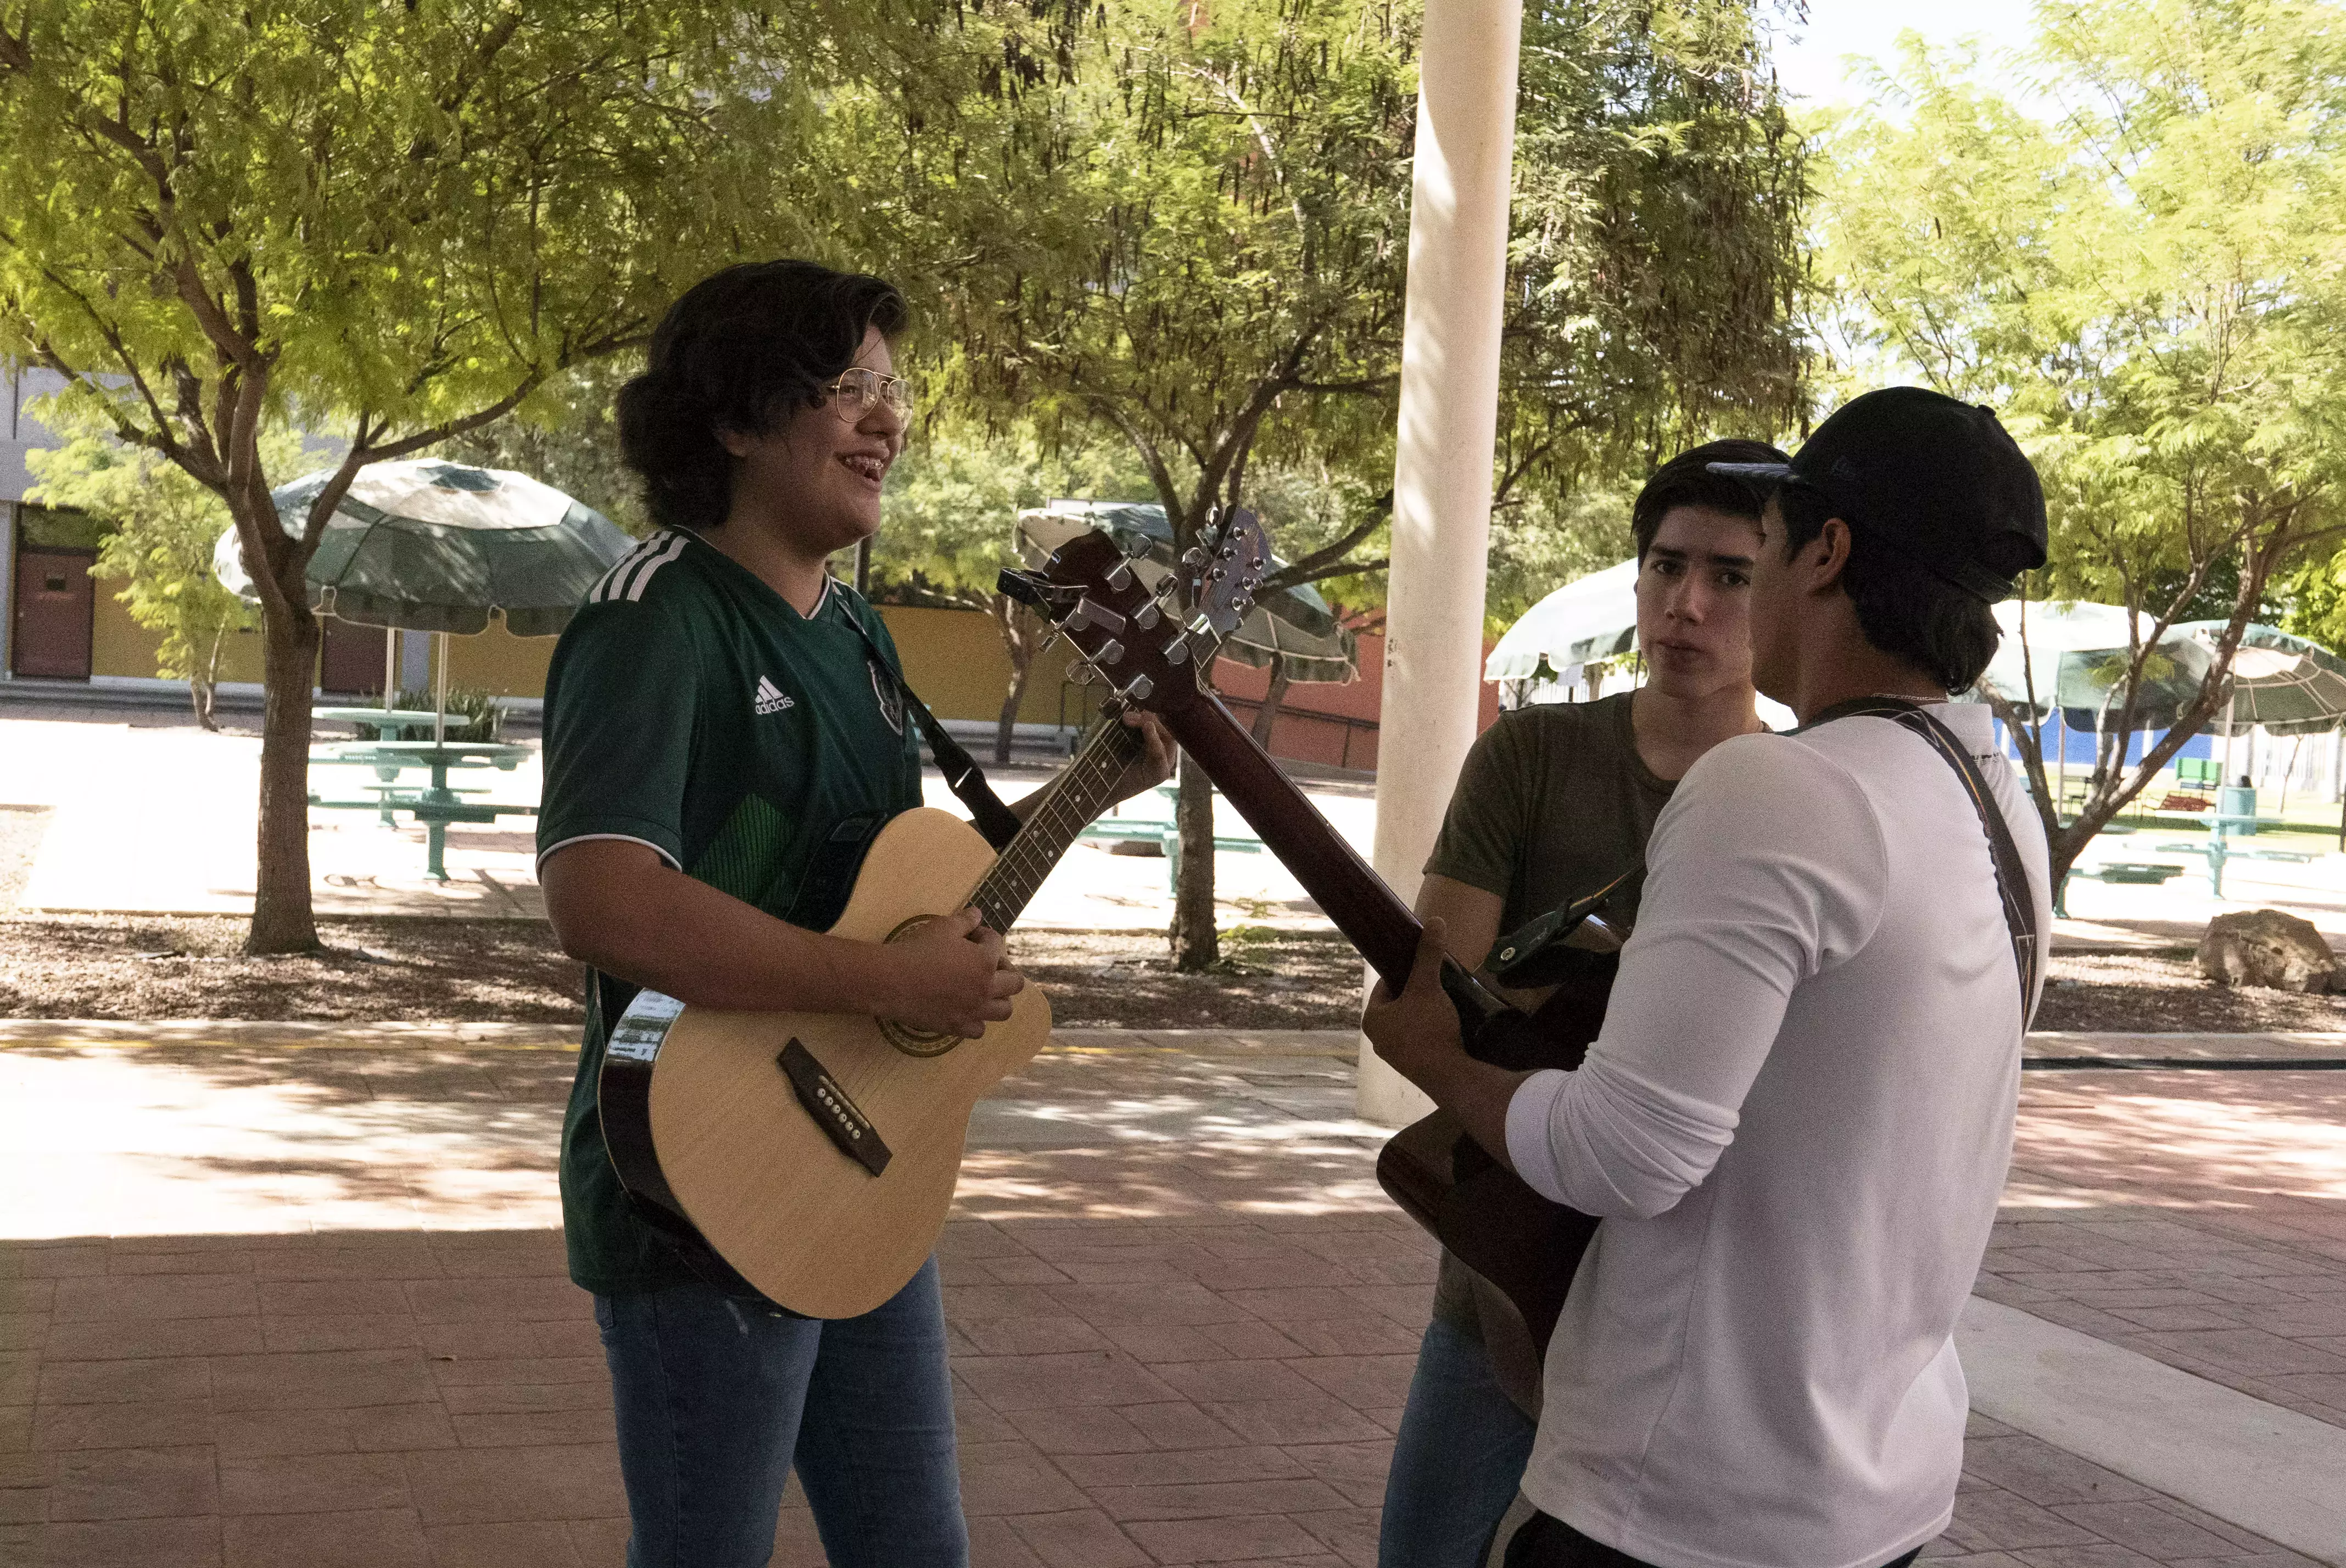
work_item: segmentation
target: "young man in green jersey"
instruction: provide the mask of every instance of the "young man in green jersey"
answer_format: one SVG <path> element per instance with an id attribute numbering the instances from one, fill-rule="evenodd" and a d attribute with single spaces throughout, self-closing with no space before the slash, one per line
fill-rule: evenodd
<path id="1" fill-rule="evenodd" d="M 1647 839 L 1679 777 L 1712 745 L 1759 728 L 1746 613 L 1750 569 L 1759 546 L 1762 494 L 1743 481 L 1708 471 L 1714 462 L 1781 462 L 1781 453 L 1760 443 L 1726 440 L 1694 448 L 1660 467 L 1635 500 L 1631 520 L 1640 566 L 1636 586 L 1637 642 L 1649 676 L 1643 687 L 1586 703 L 1535 705 L 1504 715 L 1477 742 L 1464 767 L 1416 901 L 1420 917 L 1445 921 L 1451 953 L 1471 969 L 1482 963 L 1500 934 L 1598 889 L 1642 861 Z M 1537 1428 L 1503 1389 L 1485 1335 L 1510 1332 L 1508 1323 L 1484 1324 L 1474 1276 L 1446 1252 L 1388 1477 L 1380 1542 L 1381 1568 L 1480 1568 L 1522 1477 Z"/>
<path id="2" fill-rule="evenodd" d="M 889 946 L 820 935 L 836 915 L 807 877 L 813 850 L 851 818 L 879 820 L 921 804 L 920 756 L 887 630 L 869 604 L 828 574 L 827 559 L 878 529 L 884 473 L 902 449 L 909 400 L 890 348 L 908 316 L 903 297 L 882 280 L 784 260 L 728 268 L 688 290 L 654 333 L 646 370 L 618 394 L 621 448 L 661 529 L 599 581 L 558 645 L 548 677 L 539 866 L 549 914 L 566 951 L 592 967 L 586 1042 L 566 1120 L 560 1170 L 571 1278 L 593 1295 L 614 1386 L 621 1463 L 631 1512 L 630 1568 L 760 1568 L 770 1558 L 784 1483 L 796 1468 L 833 1564 L 965 1563 L 942 1307 L 933 1259 L 893 1299 L 862 1317 L 827 1322 L 793 1316 L 733 1286 L 635 1214 L 614 1172 L 601 1133 L 596 1092 L 607 1028 L 640 987 L 713 1008 L 872 1013 L 923 1030 L 977 1037 L 1024 983 L 972 911 Z M 1148 752 L 1122 782 L 1134 794 L 1170 775 L 1174 748 L 1152 718 Z"/>

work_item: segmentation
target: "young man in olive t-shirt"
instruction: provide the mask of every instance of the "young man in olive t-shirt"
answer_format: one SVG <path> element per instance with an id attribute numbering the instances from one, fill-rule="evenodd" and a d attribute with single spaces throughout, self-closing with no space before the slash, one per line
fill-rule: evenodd
<path id="1" fill-rule="evenodd" d="M 1416 903 L 1420 917 L 1444 920 L 1454 957 L 1478 968 L 1500 934 L 1596 890 L 1642 862 L 1646 841 L 1678 779 L 1712 745 L 1757 728 L 1745 610 L 1749 568 L 1759 547 L 1762 496 L 1744 482 L 1708 472 L 1710 462 L 1782 462 L 1773 447 L 1723 440 L 1686 452 L 1656 472 L 1631 512 L 1640 565 L 1637 585 L 1637 643 L 1648 673 L 1645 687 L 1587 703 L 1530 706 L 1504 715 L 1474 745 L 1461 773 Z M 1446 1252 L 1388 1477 L 1380 1542 L 1380 1568 L 1480 1568 L 1521 1480 L 1537 1425 L 1504 1390 L 1486 1346 L 1473 1274 Z"/>

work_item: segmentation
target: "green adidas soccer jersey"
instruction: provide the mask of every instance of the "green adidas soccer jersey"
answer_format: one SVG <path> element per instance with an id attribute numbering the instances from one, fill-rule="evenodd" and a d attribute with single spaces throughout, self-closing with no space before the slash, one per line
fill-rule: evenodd
<path id="1" fill-rule="evenodd" d="M 897 654 L 877 613 L 844 585 L 833 583 L 812 615 L 803 616 L 751 573 L 697 537 L 667 530 L 648 540 L 598 583 L 556 646 L 547 677 L 539 860 L 584 839 L 640 841 L 682 871 L 776 915 L 821 929 L 838 911 L 811 907 L 801 887 L 816 848 L 849 818 L 894 814 L 921 803 L 919 745 L 891 673 L 878 667 L 859 623 L 893 666 Z M 570 1272 L 577 1285 L 603 1295 L 641 1291 L 696 1278 L 668 1242 L 630 1207 L 606 1151 L 596 1098 L 606 1031 L 634 989 L 607 975 L 591 987 L 584 1051 L 566 1117 L 559 1172 Z"/>

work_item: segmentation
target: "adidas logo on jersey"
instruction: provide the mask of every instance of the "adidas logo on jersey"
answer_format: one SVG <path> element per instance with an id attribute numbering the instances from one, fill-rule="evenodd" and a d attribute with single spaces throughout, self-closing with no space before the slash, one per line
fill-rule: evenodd
<path id="1" fill-rule="evenodd" d="M 754 700 L 754 707 L 757 716 L 766 716 L 795 707 L 794 699 L 779 689 L 769 677 L 760 675 Z"/>

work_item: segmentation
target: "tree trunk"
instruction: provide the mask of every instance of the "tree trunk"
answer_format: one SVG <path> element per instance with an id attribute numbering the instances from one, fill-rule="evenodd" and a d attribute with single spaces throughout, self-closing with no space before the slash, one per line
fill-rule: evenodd
<path id="1" fill-rule="evenodd" d="M 311 723 L 311 695 L 321 635 L 316 616 L 297 601 L 291 612 L 263 611 L 266 682 L 260 776 L 255 910 L 244 951 L 255 954 L 313 952 L 319 947 L 312 909 L 309 843 L 307 771 Z"/>
<path id="2" fill-rule="evenodd" d="M 994 600 L 993 611 L 1012 669 L 998 722 L 994 759 L 997 766 L 1007 766 L 1011 759 L 1015 721 L 1029 684 L 1033 658 L 1039 639 L 1034 617 L 1005 596 L 998 594 Z"/>
<path id="3" fill-rule="evenodd" d="M 216 718 L 216 695 L 218 667 L 226 632 L 225 625 L 214 633 L 207 654 L 199 667 L 191 668 L 189 680 L 191 702 L 201 728 L 217 733 L 219 728 Z"/>
<path id="4" fill-rule="evenodd" d="M 1273 651 L 1270 667 L 1270 677 L 1267 691 L 1250 727 L 1251 738 L 1268 752 L 1281 704 L 1290 684 L 1287 674 L 1283 653 Z"/>
<path id="5" fill-rule="evenodd" d="M 1185 749 L 1179 759 L 1176 822 L 1180 842 L 1180 871 L 1170 936 L 1173 961 L 1178 971 L 1193 972 L 1207 970 L 1219 961 L 1219 945 L 1215 909 L 1215 868 L 1212 786 L 1204 770 Z"/>

